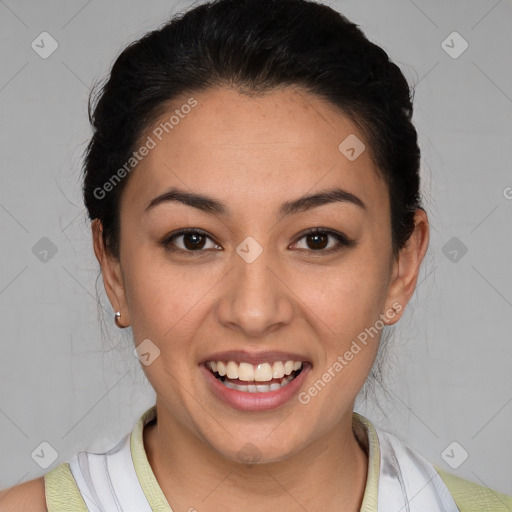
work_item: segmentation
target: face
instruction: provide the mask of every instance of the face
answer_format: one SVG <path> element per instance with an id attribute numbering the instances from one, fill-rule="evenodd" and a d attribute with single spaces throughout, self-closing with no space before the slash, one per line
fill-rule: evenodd
<path id="1" fill-rule="evenodd" d="M 98 235 L 95 248 L 102 265 L 106 289 L 114 309 L 122 311 L 122 324 L 131 325 L 136 346 L 144 341 L 151 363 L 142 367 L 172 421 L 221 456 L 236 462 L 251 443 L 262 461 L 280 461 L 322 439 L 341 422 L 351 420 L 353 404 L 374 362 L 383 325 L 395 323 L 412 293 L 427 242 L 426 221 L 419 217 L 409 248 L 393 259 L 388 191 L 375 168 L 367 141 L 357 127 L 332 105 L 301 90 L 288 88 L 252 98 L 230 89 L 216 89 L 192 95 L 196 106 L 180 110 L 179 122 L 162 134 L 162 124 L 190 98 L 178 102 L 149 129 L 142 142 L 149 136 L 155 144 L 132 173 L 120 201 L 120 260 L 104 254 Z M 208 369 L 210 361 L 227 363 L 228 376 L 248 386 L 279 384 L 253 393 L 227 387 Z M 284 387 L 279 361 L 303 363 Z M 356 152 L 338 147 L 348 136 Z M 362 142 L 366 148 L 355 158 Z"/>

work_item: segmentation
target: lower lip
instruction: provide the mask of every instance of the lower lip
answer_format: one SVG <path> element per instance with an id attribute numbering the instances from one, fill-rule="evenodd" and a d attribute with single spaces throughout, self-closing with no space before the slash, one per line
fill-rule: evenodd
<path id="1" fill-rule="evenodd" d="M 300 374 L 286 385 L 278 390 L 260 393 L 252 393 L 240 391 L 226 387 L 221 381 L 214 376 L 204 364 L 198 365 L 215 396 L 227 404 L 236 409 L 243 411 L 249 411 L 253 412 L 273 410 L 281 406 L 290 400 L 299 390 L 311 368 L 311 364 L 305 364 Z"/>

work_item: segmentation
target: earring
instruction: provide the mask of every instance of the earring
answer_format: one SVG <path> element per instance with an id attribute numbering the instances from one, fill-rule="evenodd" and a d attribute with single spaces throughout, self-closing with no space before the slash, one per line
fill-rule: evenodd
<path id="1" fill-rule="evenodd" d="M 121 312 L 117 311 L 116 313 L 115 311 L 114 319 L 115 323 L 118 328 L 125 328 L 125 326 L 122 326 L 119 322 L 119 320 L 121 316 Z"/>

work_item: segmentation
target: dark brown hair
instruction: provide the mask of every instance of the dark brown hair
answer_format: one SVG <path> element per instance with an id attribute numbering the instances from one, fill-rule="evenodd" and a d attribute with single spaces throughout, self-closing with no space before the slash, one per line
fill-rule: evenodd
<path id="1" fill-rule="evenodd" d="M 230 85 L 255 94 L 290 85 L 297 85 L 337 106 L 361 127 L 368 141 L 375 163 L 389 190 L 393 249 L 395 253 L 406 243 L 414 228 L 414 211 L 420 207 L 419 184 L 420 151 L 417 142 L 417 133 L 411 121 L 413 95 L 402 73 L 383 49 L 369 41 L 358 27 L 330 7 L 307 0 L 218 0 L 199 5 L 185 13 L 177 15 L 159 29 L 150 32 L 124 49 L 113 65 L 110 75 L 99 92 L 90 96 L 89 116 L 93 129 L 93 136 L 87 148 L 84 164 L 83 195 L 90 219 L 98 218 L 102 224 L 105 245 L 113 255 L 119 256 L 119 201 L 129 174 L 106 194 L 96 193 L 127 161 L 139 143 L 141 136 L 164 106 L 177 97 L 217 86 Z"/>

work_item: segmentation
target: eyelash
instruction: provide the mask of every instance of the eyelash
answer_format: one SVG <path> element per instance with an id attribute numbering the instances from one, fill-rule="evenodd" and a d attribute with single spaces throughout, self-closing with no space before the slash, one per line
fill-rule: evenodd
<path id="1" fill-rule="evenodd" d="M 316 250 L 310 249 L 299 249 L 301 250 L 322 255 L 333 254 L 340 251 L 344 248 L 351 247 L 357 243 L 353 240 L 349 239 L 346 235 L 328 229 L 320 228 L 313 228 L 301 234 L 294 244 L 298 242 L 309 235 L 322 234 L 331 236 L 337 240 L 338 244 L 329 249 L 320 249 Z M 160 243 L 168 252 L 178 252 L 185 253 L 196 256 L 202 255 L 207 249 L 190 250 L 172 247 L 171 243 L 178 237 L 188 234 L 197 234 L 210 239 L 215 243 L 211 237 L 203 230 L 196 228 L 186 228 L 165 237 Z"/>

